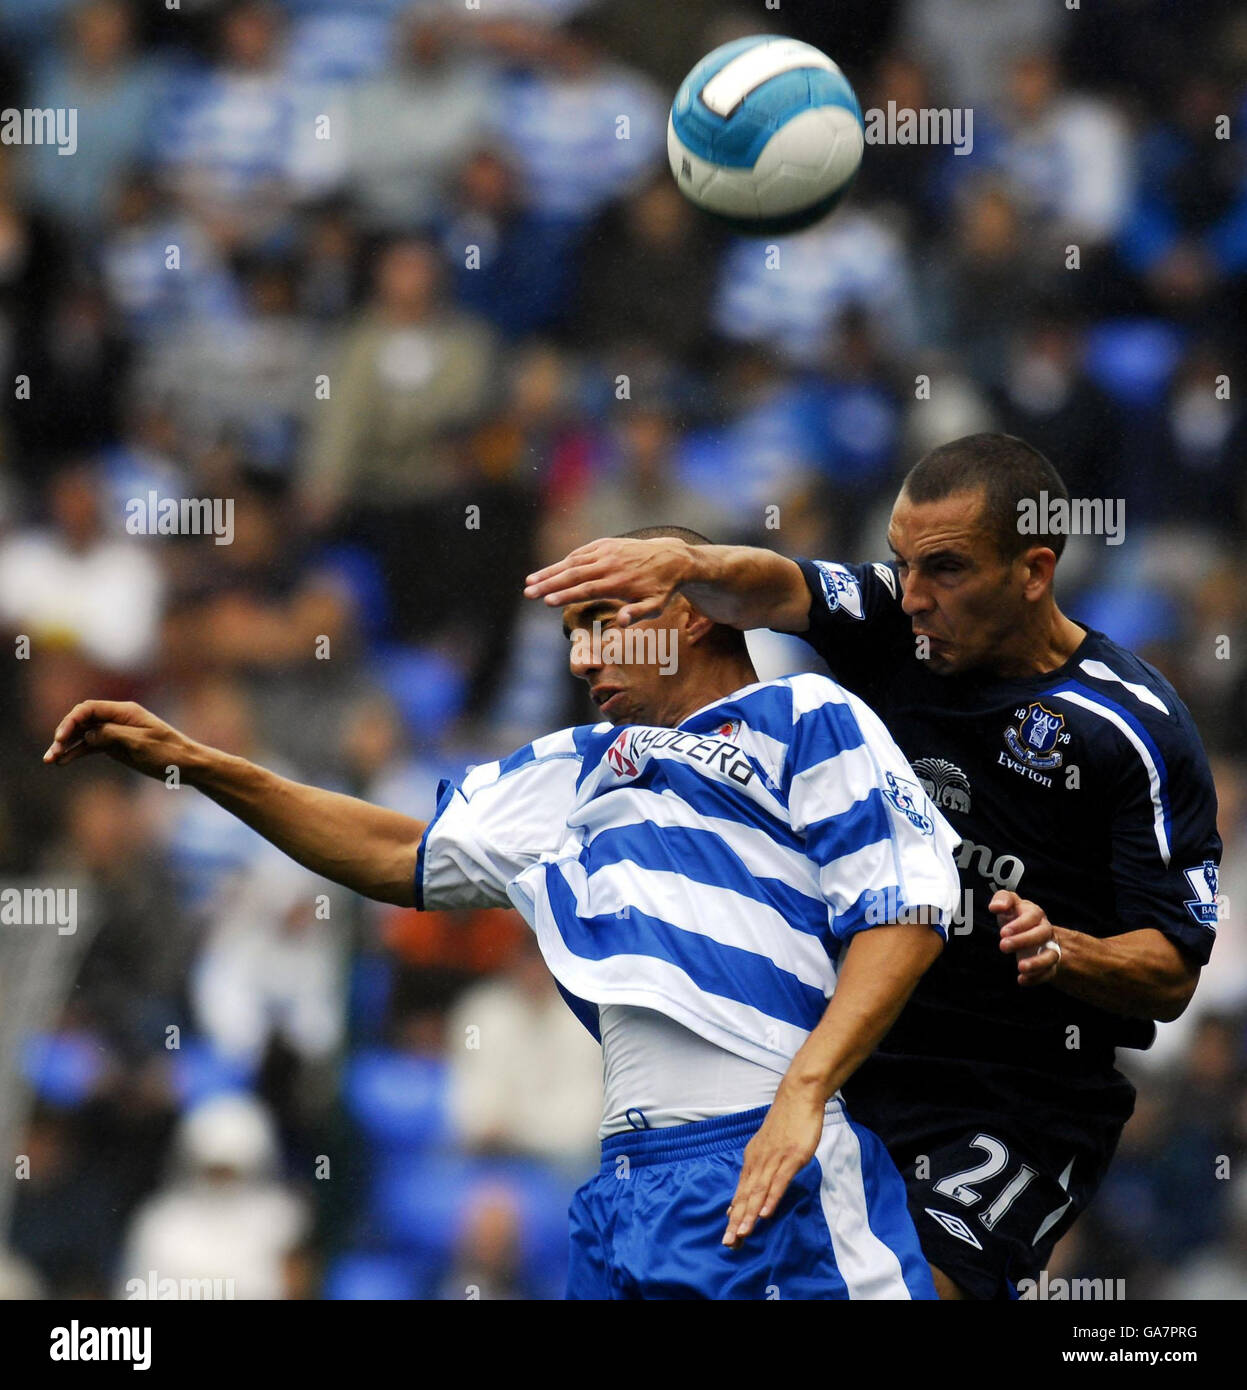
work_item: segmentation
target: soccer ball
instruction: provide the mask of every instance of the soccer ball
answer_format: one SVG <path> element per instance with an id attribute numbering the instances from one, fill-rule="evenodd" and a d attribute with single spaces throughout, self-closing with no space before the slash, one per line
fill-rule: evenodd
<path id="1" fill-rule="evenodd" d="M 750 36 L 720 46 L 696 64 L 679 88 L 668 119 L 668 157 L 679 188 L 691 202 L 742 232 L 759 235 L 798 231 L 825 216 L 847 191 L 860 165 L 865 144 L 862 111 L 850 84 L 835 63 L 815 47 L 796 40 L 771 36 Z"/>

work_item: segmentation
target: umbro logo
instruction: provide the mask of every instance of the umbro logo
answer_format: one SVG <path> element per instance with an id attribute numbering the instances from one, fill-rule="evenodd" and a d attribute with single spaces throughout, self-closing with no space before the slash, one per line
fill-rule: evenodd
<path id="1" fill-rule="evenodd" d="M 929 1215 L 943 1228 L 951 1235 L 971 1245 L 981 1251 L 983 1247 L 973 1232 L 960 1217 L 930 1208 L 924 1208 L 925 1212 Z"/>

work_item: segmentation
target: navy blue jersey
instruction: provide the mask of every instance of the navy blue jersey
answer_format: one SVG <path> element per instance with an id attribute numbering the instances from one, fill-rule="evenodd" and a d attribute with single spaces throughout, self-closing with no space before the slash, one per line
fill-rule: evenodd
<path id="1" fill-rule="evenodd" d="M 1006 887 L 1039 904 L 1054 924 L 1103 938 L 1147 927 L 1158 929 L 1200 965 L 1207 961 L 1215 934 L 1217 869 L 1221 847 L 1215 826 L 1215 794 L 1206 755 L 1188 711 L 1159 672 L 1093 629 L 1058 670 L 1028 678 L 1004 679 L 981 673 L 940 676 L 919 659 L 894 565 L 799 561 L 812 595 L 807 640 L 827 662 L 835 678 L 877 710 L 931 796 L 963 839 L 957 853 L 964 904 L 943 951 L 880 1049 L 882 1058 L 912 1058 L 927 1077 L 993 1075 L 993 1096 L 1017 1095 L 1017 1105 L 1128 1116 L 1133 1092 L 1113 1067 L 1116 1046 L 1146 1048 L 1154 1038 L 1154 1024 L 1105 1012 L 1052 987 L 1020 988 L 1014 956 L 1000 952 L 998 923 L 986 907 L 995 891 Z"/>

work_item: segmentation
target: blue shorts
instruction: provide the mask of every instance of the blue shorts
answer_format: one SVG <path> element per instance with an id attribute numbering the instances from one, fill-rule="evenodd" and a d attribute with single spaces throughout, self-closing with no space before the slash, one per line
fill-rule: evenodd
<path id="1" fill-rule="evenodd" d="M 795 1175 L 775 1215 L 761 1221 L 737 1251 L 722 1245 L 728 1208 L 739 1181 L 745 1147 L 768 1112 L 766 1107 L 695 1123 L 623 1132 L 604 1140 L 600 1172 L 577 1191 L 571 1206 L 568 1299 L 935 1299 L 935 1290 L 907 1207 L 905 1185 L 878 1137 L 850 1121 L 838 1100 L 830 1103 L 817 1155 Z"/>

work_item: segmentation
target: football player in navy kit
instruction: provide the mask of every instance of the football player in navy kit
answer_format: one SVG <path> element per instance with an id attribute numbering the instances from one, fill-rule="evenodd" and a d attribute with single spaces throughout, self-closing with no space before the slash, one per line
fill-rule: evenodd
<path id="1" fill-rule="evenodd" d="M 1211 770 L 1192 719 L 1170 684 L 1151 665 L 1059 611 L 1052 580 L 1066 538 L 1050 523 L 1068 511 L 1068 494 L 1058 474 L 1039 452 L 1012 436 L 979 433 L 933 449 L 908 473 L 888 527 L 892 562 L 856 565 L 790 559 L 754 547 L 688 546 L 677 540 L 599 540 L 530 577 L 527 594 L 555 605 L 609 596 L 626 600 L 621 625 L 660 610 L 679 591 L 717 621 L 800 633 L 826 661 L 834 677 L 873 705 L 958 833 L 964 908 L 944 951 L 883 1043 L 844 1092 L 853 1115 L 884 1138 L 907 1183 L 912 1214 L 942 1297 L 1007 1298 L 1045 1265 L 1053 1246 L 1098 1189 L 1133 1106 L 1134 1089 L 1115 1067 L 1115 1048 L 1150 1046 L 1156 1022 L 1176 1019 L 1189 1001 L 1215 936 L 1219 845 Z M 760 1204 L 746 1191 L 737 1195 L 748 1230 Z M 1038 532 L 1018 525 L 1039 508 Z"/>

